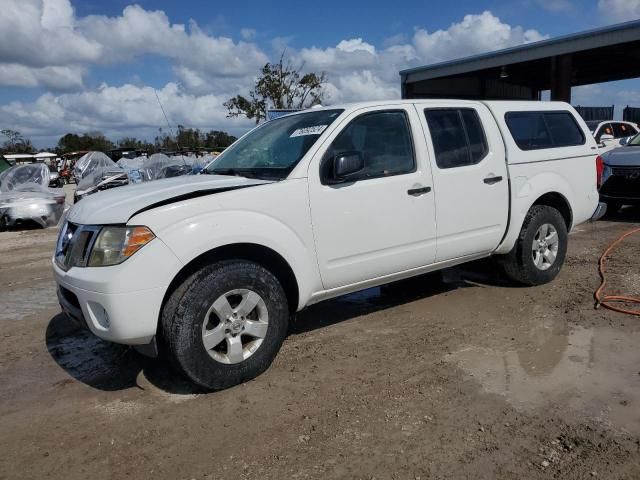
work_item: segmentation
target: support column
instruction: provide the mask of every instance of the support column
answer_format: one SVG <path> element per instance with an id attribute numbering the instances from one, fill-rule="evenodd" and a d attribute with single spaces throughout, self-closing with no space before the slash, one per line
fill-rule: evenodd
<path id="1" fill-rule="evenodd" d="M 572 59 L 571 55 L 560 55 L 552 58 L 551 79 L 551 91 L 550 98 L 554 101 L 563 101 L 569 103 L 571 102 L 571 88 L 572 66 Z"/>

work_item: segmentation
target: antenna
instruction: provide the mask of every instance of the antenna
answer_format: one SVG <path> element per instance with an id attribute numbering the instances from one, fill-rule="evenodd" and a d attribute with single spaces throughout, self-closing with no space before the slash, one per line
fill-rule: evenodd
<path id="1" fill-rule="evenodd" d="M 180 152 L 181 152 L 181 148 L 179 144 L 177 136 L 174 133 L 165 111 L 162 105 L 160 100 L 156 89 L 154 88 L 153 90 L 155 94 L 157 100 L 164 117 L 170 132 L 172 136 L 174 136 L 176 140 L 176 145 L 177 145 Z"/>

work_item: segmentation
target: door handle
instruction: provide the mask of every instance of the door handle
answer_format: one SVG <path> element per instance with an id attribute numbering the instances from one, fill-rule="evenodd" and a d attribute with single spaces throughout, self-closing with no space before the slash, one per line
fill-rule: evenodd
<path id="1" fill-rule="evenodd" d="M 431 187 L 420 187 L 416 188 L 408 189 L 407 193 L 412 196 L 420 196 L 424 194 L 428 193 L 431 191 Z"/>
<path id="2" fill-rule="evenodd" d="M 500 182 L 504 178 L 501 176 L 490 176 L 483 179 L 484 183 L 490 185 Z"/>

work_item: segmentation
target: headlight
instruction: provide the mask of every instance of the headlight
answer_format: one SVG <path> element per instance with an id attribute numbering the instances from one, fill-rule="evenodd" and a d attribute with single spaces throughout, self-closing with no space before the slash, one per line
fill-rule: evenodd
<path id="1" fill-rule="evenodd" d="M 101 230 L 92 248 L 88 264 L 89 267 L 108 266 L 119 264 L 131 256 L 141 248 L 156 237 L 147 227 L 141 226 L 132 227 L 120 226 L 105 226 Z"/>

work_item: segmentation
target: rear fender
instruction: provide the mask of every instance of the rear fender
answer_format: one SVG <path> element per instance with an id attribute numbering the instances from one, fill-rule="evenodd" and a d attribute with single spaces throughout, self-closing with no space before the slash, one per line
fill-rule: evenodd
<path id="1" fill-rule="evenodd" d="M 506 254 L 512 249 L 519 236 L 525 217 L 532 206 L 544 195 L 550 193 L 555 193 L 559 194 L 566 199 L 567 203 L 572 207 L 574 194 L 568 182 L 561 176 L 555 173 L 547 171 L 536 175 L 530 178 L 519 176 L 512 177 L 511 209 L 509 225 L 509 228 L 505 237 L 495 252 L 497 254 Z"/>

